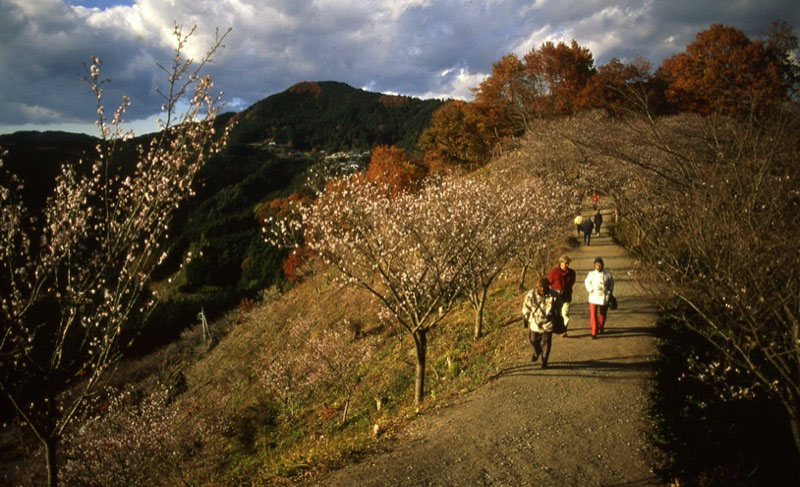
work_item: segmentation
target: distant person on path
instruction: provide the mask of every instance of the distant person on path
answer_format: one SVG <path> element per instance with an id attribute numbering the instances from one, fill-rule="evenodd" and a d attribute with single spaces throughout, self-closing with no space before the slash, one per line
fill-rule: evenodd
<path id="1" fill-rule="evenodd" d="M 579 215 L 575 217 L 574 222 L 577 228 L 577 233 L 580 237 L 581 233 L 581 225 L 583 221 L 583 219 L 581 215 Z"/>
<path id="2" fill-rule="evenodd" d="M 524 299 L 522 310 L 523 324 L 529 331 L 529 340 L 533 348 L 532 362 L 536 362 L 541 357 L 541 368 L 546 369 L 551 348 L 553 328 L 555 320 L 560 319 L 561 298 L 558 293 L 550 289 L 546 278 L 542 277 L 537 280 L 536 288 L 528 292 Z"/>
<path id="3" fill-rule="evenodd" d="M 604 269 L 604 261 L 600 256 L 594 259 L 594 269 L 587 274 L 585 281 L 585 287 L 588 293 L 590 330 L 591 338 L 596 339 L 598 334 L 604 333 L 604 329 L 608 307 L 608 300 L 614 288 L 614 281 L 610 273 Z"/>
<path id="4" fill-rule="evenodd" d="M 576 274 L 574 270 L 570 268 L 571 258 L 566 255 L 562 255 L 559 260 L 559 264 L 548 271 L 546 278 L 550 288 L 559 293 L 561 300 L 561 314 L 564 325 L 564 331 L 560 336 L 567 337 L 568 324 L 570 320 L 569 315 L 570 304 L 572 299 L 573 287 L 576 281 Z"/>
<path id="5" fill-rule="evenodd" d="M 583 233 L 584 244 L 588 246 L 590 243 L 592 233 L 594 226 L 592 219 L 587 217 L 583 221 L 581 225 L 581 229 Z"/>
<path id="6" fill-rule="evenodd" d="M 600 232 L 601 224 L 602 226 L 603 219 L 602 215 L 599 210 L 598 210 L 594 216 L 594 225 L 596 233 L 599 237 Z"/>
<path id="7" fill-rule="evenodd" d="M 597 206 L 599 201 L 599 196 L 597 192 L 595 191 L 592 196 L 592 201 L 593 209 L 597 210 Z"/>

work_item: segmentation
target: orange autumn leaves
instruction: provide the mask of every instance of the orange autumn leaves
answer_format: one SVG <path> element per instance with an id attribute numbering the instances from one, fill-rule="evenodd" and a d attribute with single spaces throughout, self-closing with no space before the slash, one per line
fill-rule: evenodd
<path id="1" fill-rule="evenodd" d="M 786 23 L 776 22 L 764 40 L 751 40 L 738 28 L 717 24 L 700 33 L 684 52 L 668 58 L 654 74 L 647 59 L 638 57 L 629 62 L 612 59 L 606 64 L 595 68 L 592 53 L 573 40 L 570 44 L 548 42 L 520 57 L 509 53 L 494 64 L 490 75 L 476 88 L 474 102 L 452 101 L 435 112 L 431 124 L 421 135 L 419 142 L 428 159 L 471 168 L 486 162 L 497 144 L 523 134 L 538 119 L 572 115 L 583 110 L 602 109 L 617 115 L 625 111 L 646 109 L 656 115 L 679 112 L 714 113 L 737 116 L 746 113 L 759 113 L 787 100 L 797 91 L 800 70 L 792 59 L 797 50 L 797 38 Z"/>
<path id="2" fill-rule="evenodd" d="M 717 24 L 705 31 L 698 33 L 694 42 L 688 45 L 685 51 L 664 61 L 658 75 L 664 80 L 666 87 L 665 96 L 678 110 L 707 114 L 714 112 L 734 114 L 752 110 L 759 112 L 785 100 L 791 79 L 791 66 L 781 55 L 781 49 L 797 49 L 797 39 L 789 40 L 789 44 L 782 46 L 774 41 L 786 24 L 775 24 L 766 43 L 759 40 L 752 41 L 741 31 L 733 27 Z"/>

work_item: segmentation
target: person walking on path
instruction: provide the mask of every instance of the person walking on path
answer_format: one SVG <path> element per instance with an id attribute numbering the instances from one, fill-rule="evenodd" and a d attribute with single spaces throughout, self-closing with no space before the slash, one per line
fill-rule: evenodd
<path id="1" fill-rule="evenodd" d="M 580 237 L 581 233 L 581 225 L 583 221 L 583 217 L 581 215 L 577 215 L 573 221 L 577 228 L 577 233 Z"/>
<path id="2" fill-rule="evenodd" d="M 570 304 L 572 300 L 573 288 L 576 281 L 576 274 L 574 270 L 570 268 L 571 258 L 566 255 L 562 255 L 559 260 L 559 264 L 548 271 L 546 278 L 551 289 L 559 293 L 561 300 L 561 314 L 564 325 L 564 332 L 560 335 L 564 337 L 568 337 L 568 325 L 570 320 L 569 315 Z"/>
<path id="3" fill-rule="evenodd" d="M 546 278 L 542 277 L 537 281 L 536 288 L 527 293 L 524 299 L 522 310 L 523 324 L 529 331 L 529 340 L 533 348 L 532 362 L 536 362 L 541 357 L 541 369 L 547 368 L 551 347 L 554 321 L 560 318 L 561 297 L 558 293 L 550 289 Z"/>
<path id="4" fill-rule="evenodd" d="M 588 294 L 589 310 L 590 332 L 592 338 L 596 339 L 598 334 L 604 333 L 604 327 L 606 323 L 606 319 L 608 307 L 608 300 L 614 288 L 614 281 L 610 273 L 604 269 L 604 260 L 600 257 L 594 258 L 594 270 L 590 271 L 587 275 L 584 282 Z"/>
<path id="5" fill-rule="evenodd" d="M 595 211 L 596 211 L 599 200 L 599 196 L 597 192 L 595 191 L 592 196 L 591 198 L 592 202 L 592 206 Z"/>
<path id="6" fill-rule="evenodd" d="M 603 218 L 601 212 L 598 210 L 594 216 L 594 225 L 596 233 L 599 237 L 600 232 L 601 224 L 602 226 Z"/>
<path id="7" fill-rule="evenodd" d="M 581 225 L 581 229 L 583 233 L 584 244 L 588 246 L 590 243 L 592 233 L 594 225 L 591 218 L 583 218 L 583 221 Z"/>

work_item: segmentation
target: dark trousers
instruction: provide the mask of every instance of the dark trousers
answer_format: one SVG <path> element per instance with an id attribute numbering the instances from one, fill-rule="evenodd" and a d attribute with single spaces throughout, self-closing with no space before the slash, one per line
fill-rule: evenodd
<path id="1" fill-rule="evenodd" d="M 590 245 L 591 235 L 591 230 L 588 232 L 586 232 L 585 231 L 583 241 L 584 239 L 584 244 L 589 245 Z"/>
<path id="2" fill-rule="evenodd" d="M 533 347 L 534 353 L 542 358 L 542 364 L 546 365 L 550 354 L 552 337 L 552 332 L 538 333 L 531 331 L 529 333 L 529 340 Z"/>

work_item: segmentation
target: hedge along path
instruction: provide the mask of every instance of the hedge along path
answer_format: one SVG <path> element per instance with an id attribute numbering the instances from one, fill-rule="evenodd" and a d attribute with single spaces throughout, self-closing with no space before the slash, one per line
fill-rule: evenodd
<path id="1" fill-rule="evenodd" d="M 505 327 L 500 333 L 519 334 L 518 344 L 504 369 L 457 404 L 419 417 L 387 452 L 367 456 L 360 461 L 314 481 L 316 486 L 652 486 L 663 485 L 652 471 L 656 452 L 646 439 L 650 428 L 646 411 L 656 350 L 655 342 L 657 305 L 632 278 L 633 259 L 608 236 L 613 224 L 613 210 L 604 207 L 601 235 L 592 237 L 591 244 L 570 251 L 576 278 L 568 337 L 555 336 L 547 370 L 530 362 L 531 348 L 524 329 L 517 323 Z M 609 311 L 604 335 L 593 341 L 589 334 L 587 293 L 582 283 L 599 255 L 614 278 L 619 310 Z M 594 215 L 590 202 L 582 213 L 584 217 Z"/>

